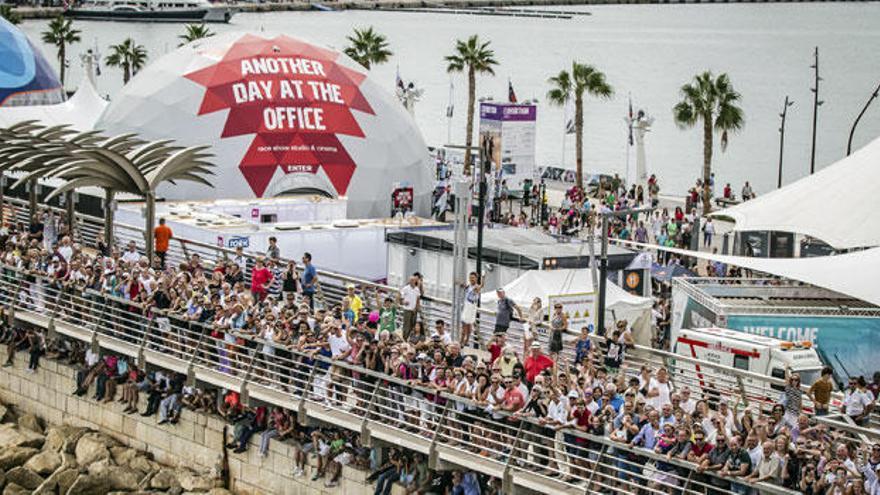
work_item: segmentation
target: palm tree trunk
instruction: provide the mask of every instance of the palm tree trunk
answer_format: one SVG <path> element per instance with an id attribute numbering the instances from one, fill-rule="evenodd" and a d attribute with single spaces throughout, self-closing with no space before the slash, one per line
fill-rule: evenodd
<path id="1" fill-rule="evenodd" d="M 154 241 L 155 207 L 155 191 L 148 191 L 145 197 L 146 201 L 145 208 L 146 212 L 145 217 L 145 250 L 149 266 L 153 267 Z"/>
<path id="2" fill-rule="evenodd" d="M 711 211 L 710 190 L 711 163 L 713 150 L 713 120 L 711 115 L 706 115 L 703 117 L 704 129 L 704 152 L 703 175 L 703 189 L 702 194 L 704 214 Z"/>
<path id="3" fill-rule="evenodd" d="M 32 222 L 37 213 L 38 206 L 37 205 L 37 192 L 36 190 L 37 182 L 34 178 L 28 181 L 29 215 Z"/>
<path id="4" fill-rule="evenodd" d="M 123 73 L 124 84 L 127 84 L 129 81 L 131 76 L 130 73 L 130 64 L 126 63 L 123 65 L 124 75 Z"/>
<path id="5" fill-rule="evenodd" d="M 65 71 L 66 73 L 65 66 L 66 52 L 64 42 L 59 47 L 58 55 L 59 59 L 60 68 L 59 72 L 60 80 L 62 91 L 64 94 Z"/>
<path id="6" fill-rule="evenodd" d="M 114 190 L 105 187 L 104 215 L 105 213 L 104 230 L 104 240 L 105 246 L 109 249 L 113 246 L 113 234 L 114 210 L 111 204 L 114 198 Z"/>
<path id="7" fill-rule="evenodd" d="M 74 191 L 67 191 L 65 194 L 66 220 L 68 227 L 68 234 L 72 240 L 76 239 L 75 238 L 75 227 L 75 216 Z"/>
<path id="8" fill-rule="evenodd" d="M 473 134 L 473 123 L 475 107 L 475 72 L 472 66 L 469 66 L 468 73 L 468 85 L 469 83 L 468 94 L 467 123 L 466 126 L 464 176 L 470 175 L 471 158 L 472 154 L 471 150 Z"/>
<path id="9" fill-rule="evenodd" d="M 582 93 L 577 93 L 575 96 L 575 106 L 576 112 L 575 119 L 576 141 L 576 185 L 583 191 L 583 97 Z"/>

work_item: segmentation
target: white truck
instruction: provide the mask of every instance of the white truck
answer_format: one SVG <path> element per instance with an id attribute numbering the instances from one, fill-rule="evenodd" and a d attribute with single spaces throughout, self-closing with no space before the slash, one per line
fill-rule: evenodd
<path id="1" fill-rule="evenodd" d="M 785 368 L 800 375 L 802 384 L 809 386 L 819 378 L 823 365 L 816 351 L 809 342 L 798 343 L 721 328 L 675 329 L 671 337 L 671 352 L 678 355 L 785 380 Z M 677 368 L 695 371 L 700 383 L 690 384 L 692 388 L 696 387 L 703 388 L 710 384 L 718 386 L 723 381 L 726 386 L 732 387 L 737 377 L 726 376 L 717 370 L 707 369 L 701 370 L 701 365 L 680 360 L 676 364 Z M 747 389 L 747 395 L 756 398 L 761 397 L 775 399 L 776 395 L 772 390 L 781 390 L 782 386 L 769 386 L 766 381 L 742 377 L 743 386 Z"/>

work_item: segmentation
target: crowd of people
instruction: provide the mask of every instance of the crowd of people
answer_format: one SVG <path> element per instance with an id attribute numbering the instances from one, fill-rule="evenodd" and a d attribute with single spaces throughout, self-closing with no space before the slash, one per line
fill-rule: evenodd
<path id="1" fill-rule="evenodd" d="M 50 290 L 89 295 L 93 304 L 112 302 L 116 308 L 154 320 L 160 336 L 173 352 L 185 353 L 187 337 L 176 328 L 198 328 L 216 342 L 215 365 L 231 373 L 246 355 L 260 357 L 257 379 L 286 391 L 292 389 L 291 374 L 315 372 L 312 395 L 315 400 L 351 407 L 360 395 L 344 393 L 351 382 L 376 383 L 375 377 L 385 377 L 389 400 L 387 405 L 408 429 L 425 434 L 448 401 L 453 401 L 454 419 L 461 426 L 449 435 L 480 455 L 503 458 L 520 449 L 519 463 L 530 463 L 547 474 L 571 480 L 583 479 L 590 469 L 604 470 L 624 489 L 632 489 L 633 477 L 647 478 L 656 488 L 673 492 L 685 470 L 695 470 L 706 485 L 749 494 L 757 480 L 811 493 L 877 493 L 880 448 L 865 450 L 813 418 L 828 408 L 832 385 L 828 374 L 804 392 L 797 374 L 789 374 L 786 390 L 768 404 L 744 402 L 717 391 L 676 386 L 672 372 L 660 366 L 631 367 L 627 357 L 633 343 L 627 321 L 616 321 L 599 339 L 591 328 L 569 328 L 561 304 L 550 308 L 550 316 L 517 306 L 499 290 L 493 337 L 481 352 L 470 351 L 470 336 L 464 331 L 454 333 L 448 318 L 426 321 L 421 275 L 413 274 L 406 285 L 391 293 L 349 285 L 338 302 L 325 299 L 310 253 L 302 254 L 302 266 L 281 259 L 277 243 L 270 243 L 265 254 L 252 259 L 241 253 L 209 262 L 196 255 L 181 263 L 143 257 L 135 244 L 86 250 L 64 236 L 48 247 L 39 227 L 4 231 L 0 262 L 18 271 L 21 290 L 17 303 L 43 309 L 54 304 L 43 296 Z M 85 351 L 75 393 L 84 395 L 94 383 L 96 400 L 121 400 L 135 414 L 141 395 L 148 397 L 144 415 L 158 414 L 162 424 L 176 422 L 182 407 L 216 411 L 236 426 L 229 447 L 242 451 L 252 435 L 296 436 L 325 458 L 317 471 L 332 483 L 347 453 L 356 458 L 358 444 L 341 432 L 298 431 L 288 412 L 264 407 L 249 408 L 233 395 L 189 389 L 182 375 L 141 370 L 120 356 L 98 356 Z M 880 375 L 870 384 L 856 377 L 845 392 L 842 410 L 856 422 L 864 425 L 873 409 L 880 384 Z M 35 371 L 45 339 L 29 331 L 6 329 L 3 341 L 36 353 Z M 397 459 L 379 485 L 418 471 L 418 461 Z M 502 429 L 523 427 L 535 440 L 528 448 L 505 442 Z M 618 446 L 606 451 L 616 459 L 613 470 L 596 462 L 599 441 Z M 483 287 L 478 274 L 472 273 L 465 291 L 468 301 L 477 300 Z M 529 323 L 526 335 L 508 335 L 515 318 Z M 474 316 L 467 303 L 461 317 L 464 328 L 473 333 Z M 563 333 L 580 333 L 572 344 L 563 344 Z M 668 460 L 648 461 L 645 451 L 652 451 Z M 321 447 L 351 444 L 350 451 Z"/>

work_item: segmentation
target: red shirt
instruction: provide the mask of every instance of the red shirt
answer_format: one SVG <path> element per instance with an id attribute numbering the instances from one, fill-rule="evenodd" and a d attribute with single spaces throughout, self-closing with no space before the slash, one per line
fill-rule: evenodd
<path id="1" fill-rule="evenodd" d="M 524 366 L 526 373 L 526 379 L 529 383 L 533 383 L 536 376 L 542 372 L 545 368 L 551 368 L 554 364 L 553 360 L 542 354 L 536 357 L 530 356 L 525 361 Z"/>
<path id="2" fill-rule="evenodd" d="M 491 358 L 490 363 L 494 363 L 500 356 L 502 352 L 502 347 L 496 343 L 492 343 L 488 348 Z"/>
<path id="3" fill-rule="evenodd" d="M 252 283 L 251 290 L 256 293 L 263 293 L 267 290 L 264 286 L 272 277 L 272 275 L 268 268 L 262 267 L 264 268 L 253 270 L 252 275 Z"/>
<path id="4" fill-rule="evenodd" d="M 513 412 L 520 410 L 524 406 L 525 400 L 522 394 L 517 387 L 512 387 L 505 391 L 503 402 L 504 408 L 506 411 Z"/>

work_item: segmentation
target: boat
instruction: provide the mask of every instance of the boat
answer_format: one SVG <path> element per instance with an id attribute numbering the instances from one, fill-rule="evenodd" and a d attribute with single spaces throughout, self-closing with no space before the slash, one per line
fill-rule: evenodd
<path id="1" fill-rule="evenodd" d="M 70 18 L 88 20 L 131 21 L 154 22 L 220 22 L 225 23 L 230 21 L 234 11 L 227 6 L 213 5 L 207 0 L 87 0 L 66 10 L 64 14 Z"/>

